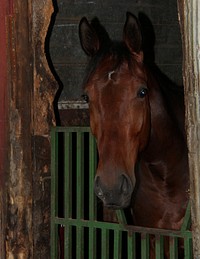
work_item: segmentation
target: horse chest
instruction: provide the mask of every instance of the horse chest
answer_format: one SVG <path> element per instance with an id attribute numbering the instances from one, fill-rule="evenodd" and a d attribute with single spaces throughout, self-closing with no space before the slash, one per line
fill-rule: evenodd
<path id="1" fill-rule="evenodd" d="M 133 216 L 136 225 L 139 225 L 147 227 L 165 228 L 174 229 L 179 229 L 181 225 L 184 214 L 186 208 L 188 197 L 187 193 L 183 190 L 181 190 L 174 185 L 170 186 L 166 181 L 164 171 L 167 170 L 161 166 L 155 167 L 148 167 L 146 163 L 141 163 L 137 175 L 138 184 L 137 189 L 135 193 L 133 209 Z M 161 169 L 165 170 L 162 172 L 160 172 Z"/>

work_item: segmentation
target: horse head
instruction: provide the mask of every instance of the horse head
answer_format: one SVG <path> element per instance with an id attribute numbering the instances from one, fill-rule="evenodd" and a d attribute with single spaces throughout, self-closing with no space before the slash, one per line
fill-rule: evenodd
<path id="1" fill-rule="evenodd" d="M 98 166 L 94 183 L 94 189 L 97 196 L 103 201 L 104 205 L 115 209 L 122 208 L 129 206 L 134 188 L 136 183 L 135 169 L 139 155 L 146 146 L 148 142 L 150 131 L 150 109 L 149 96 L 146 71 L 143 62 L 142 41 L 142 37 L 139 23 L 136 17 L 128 12 L 123 32 L 123 40 L 120 42 L 111 41 L 108 35 L 99 32 L 93 23 L 90 24 L 86 18 L 82 18 L 79 27 L 79 34 L 82 47 L 86 54 L 91 57 L 86 78 L 84 81 L 84 90 L 89 103 L 90 121 L 91 130 L 96 139 L 99 156 Z"/>

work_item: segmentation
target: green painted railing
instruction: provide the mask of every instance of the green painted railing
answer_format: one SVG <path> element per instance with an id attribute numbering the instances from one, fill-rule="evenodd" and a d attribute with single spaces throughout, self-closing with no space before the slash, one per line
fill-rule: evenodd
<path id="1" fill-rule="evenodd" d="M 190 206 L 188 206 L 185 217 L 184 222 L 180 231 L 174 231 L 159 229 L 144 228 L 125 224 L 126 220 L 123 210 L 116 211 L 117 216 L 119 223 L 115 223 L 103 222 L 101 205 L 94 194 L 93 188 L 93 184 L 97 162 L 97 153 L 95 140 L 91 134 L 89 127 L 54 127 L 51 132 L 51 235 L 51 259 L 63 258 L 64 259 L 128 259 L 145 259 L 149 258 L 150 244 L 150 238 L 155 237 L 155 247 L 156 259 L 164 258 L 164 240 L 169 237 L 169 243 L 170 259 L 178 258 L 178 240 L 182 240 L 184 245 L 184 258 L 188 259 L 192 258 L 192 233 L 188 230 L 190 225 Z"/>

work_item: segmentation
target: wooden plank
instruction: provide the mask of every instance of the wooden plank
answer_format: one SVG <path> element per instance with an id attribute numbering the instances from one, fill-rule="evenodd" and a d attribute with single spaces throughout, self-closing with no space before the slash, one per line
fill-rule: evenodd
<path id="1" fill-rule="evenodd" d="M 28 2 L 23 2 L 17 0 L 13 2 L 13 14 L 9 17 L 8 24 L 8 32 L 7 39 L 9 48 L 8 55 L 10 59 L 9 84 L 7 84 L 8 90 L 10 94 L 8 104 L 9 113 L 7 125 L 8 129 L 8 149 L 7 174 L 6 178 L 7 184 L 7 203 L 6 205 L 7 217 L 4 228 L 9 229 L 6 240 L 6 255 L 11 258 L 33 258 L 33 208 L 33 168 L 32 145 L 31 127 L 32 123 L 31 108 L 32 103 L 31 96 L 33 81 L 33 74 L 31 66 L 33 54 L 29 36 L 31 25 L 31 16 Z"/>
<path id="2" fill-rule="evenodd" d="M 55 124 L 55 120 L 53 103 L 58 86 L 58 85 L 50 69 L 47 61 L 48 55 L 49 25 L 54 11 L 53 6 L 53 2 L 50 0 L 34 0 L 29 2 L 29 19 L 31 23 L 29 26 L 29 32 L 26 38 L 33 54 L 32 59 L 26 64 L 26 69 L 30 67 L 33 78 L 32 85 L 25 82 L 23 83 L 25 88 L 30 92 L 31 98 L 31 124 L 32 144 L 34 148 L 32 163 L 34 162 L 32 174 L 34 191 L 33 197 L 35 206 L 34 205 L 32 210 L 33 220 L 32 224 L 34 233 L 33 238 L 34 242 L 33 250 L 34 258 L 50 258 L 50 242 L 49 244 L 50 235 L 49 225 L 50 217 L 50 160 L 49 156 L 50 152 L 50 140 L 49 136 L 50 128 Z M 24 13 L 24 2 L 17 0 L 21 6 L 21 10 L 19 13 Z"/>
<path id="3" fill-rule="evenodd" d="M 0 185 L 0 223 L 1 221 L 0 228 L 0 254 L 2 258 L 5 258 L 5 247 L 6 231 L 5 226 L 7 218 L 7 214 L 5 210 L 6 202 L 5 193 L 6 185 L 5 187 L 6 165 L 6 159 L 8 151 L 7 148 L 7 140 L 8 134 L 7 136 L 8 128 L 7 121 L 9 108 L 8 107 L 8 67 L 8 63 L 7 59 L 8 55 L 8 40 L 7 42 L 8 20 L 7 15 L 11 16 L 13 10 L 9 7 L 12 1 L 8 0 L 1 0 L 0 17 L 0 30 L 1 34 L 0 39 L 0 79 L 0 93 L 1 91 L 0 98 L 0 180 L 1 178 Z"/>
<path id="4" fill-rule="evenodd" d="M 200 59 L 200 4 L 199 0 L 188 1 L 186 0 L 179 0 L 178 3 L 179 13 L 179 17 L 181 28 L 183 51 L 183 75 L 185 91 L 186 124 L 188 147 L 188 152 L 190 176 L 190 188 L 191 206 L 193 238 L 193 246 L 194 258 L 200 258 L 200 241 L 199 243 L 200 235 L 200 186 L 200 134 L 199 136 L 200 128 Z"/>
<path id="5" fill-rule="evenodd" d="M 54 258 L 58 257 L 58 225 L 56 225 L 54 220 L 58 215 L 58 201 L 57 203 L 58 195 L 58 173 L 57 175 L 58 169 L 58 134 L 56 131 L 52 131 L 51 134 L 51 177 L 51 219 L 52 217 L 51 224 L 51 257 Z"/>
<path id="6" fill-rule="evenodd" d="M 51 0 L 40 1 L 36 0 L 23 2 L 19 0 L 11 1 L 7 1 L 9 7 L 6 9 L 12 11 L 7 20 L 7 39 L 8 50 L 6 53 L 8 58 L 7 62 L 10 67 L 7 86 L 9 94 L 8 106 L 9 114 L 7 118 L 8 145 L 6 178 L 7 184 L 6 196 L 7 198 L 5 209 L 7 213 L 4 228 L 9 230 L 3 244 L 6 248 L 6 255 L 10 258 L 49 258 L 50 254 L 50 179 L 50 140 L 49 136 L 50 128 L 55 122 L 53 103 L 54 96 L 57 89 L 57 84 L 49 69 L 45 54 L 45 44 L 46 36 L 53 9 Z"/>

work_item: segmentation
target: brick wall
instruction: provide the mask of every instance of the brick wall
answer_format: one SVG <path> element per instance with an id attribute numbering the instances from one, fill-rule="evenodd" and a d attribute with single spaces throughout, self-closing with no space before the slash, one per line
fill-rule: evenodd
<path id="1" fill-rule="evenodd" d="M 83 1 L 84 0 L 57 0 L 58 11 L 50 40 L 50 54 L 55 69 L 63 85 L 63 89 L 60 97 L 59 102 L 66 100 L 75 99 L 79 98 L 82 93 L 81 85 L 86 61 L 86 57 L 79 44 L 78 31 L 78 25 L 80 20 L 83 16 L 87 16 L 89 20 L 96 16 L 97 16 L 101 22 L 105 27 L 113 39 L 120 39 L 122 34 L 123 27 L 126 16 L 126 11 L 130 11 L 136 15 L 140 12 L 144 13 L 148 17 L 152 24 L 155 35 L 155 61 L 159 68 L 173 81 L 178 84 L 182 84 L 182 58 L 181 39 L 178 20 L 176 0 L 123 0 L 119 1 L 109 0 L 102 1 L 96 0 L 91 1 L 87 0 Z"/>

